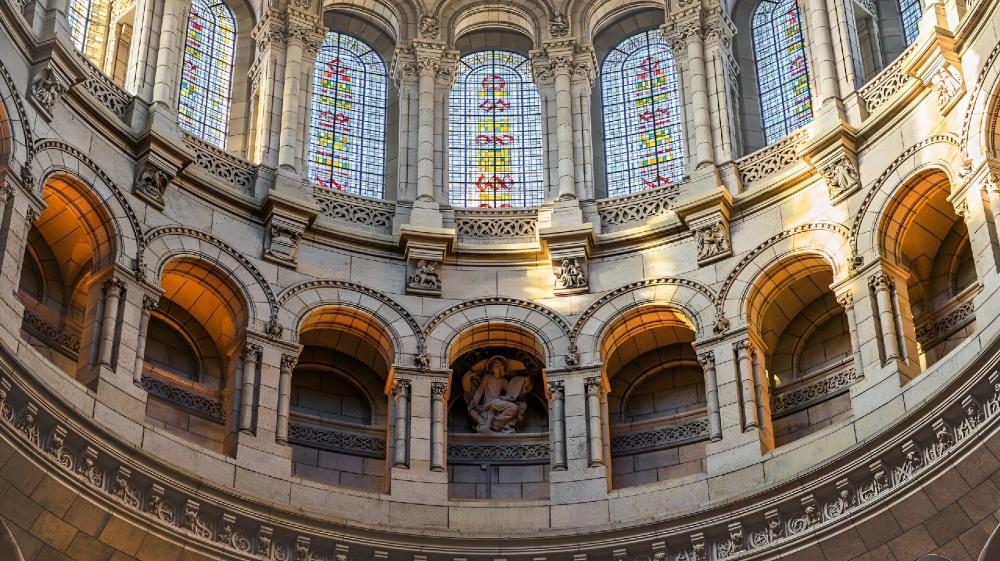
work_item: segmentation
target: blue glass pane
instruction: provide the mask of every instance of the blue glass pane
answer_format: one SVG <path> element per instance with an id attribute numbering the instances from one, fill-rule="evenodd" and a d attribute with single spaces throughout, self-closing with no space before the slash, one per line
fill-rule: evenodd
<path id="1" fill-rule="evenodd" d="M 765 140 L 769 144 L 779 140 L 808 123 L 812 118 L 812 101 L 805 47 L 802 34 L 800 14 L 796 0 L 761 0 L 755 10 L 752 22 L 752 33 Z"/>
<path id="2" fill-rule="evenodd" d="M 604 130 L 608 196 L 612 197 L 679 182 L 685 174 L 684 139 L 677 73 L 674 57 L 669 47 L 658 31 L 653 30 L 631 36 L 620 43 L 608 54 L 602 65 L 602 87 Z"/>
<path id="3" fill-rule="evenodd" d="M 916 39 L 919 32 L 918 26 L 922 13 L 922 9 L 920 0 L 898 0 L 905 39 L 908 44 L 912 44 Z"/>
<path id="4" fill-rule="evenodd" d="M 328 188 L 376 198 L 383 198 L 386 112 L 386 69 L 383 61 L 368 45 L 351 36 L 330 32 L 317 56 L 313 79 L 308 161 L 310 180 L 315 184 Z"/>
<path id="5" fill-rule="evenodd" d="M 229 116 L 236 31 L 235 20 L 232 13 L 224 3 L 217 0 L 192 0 L 187 30 L 181 77 L 178 113 L 180 126 L 192 134 L 221 148 L 225 146 Z"/>
<path id="6" fill-rule="evenodd" d="M 459 207 L 499 208 L 539 206 L 544 199 L 544 177 L 540 97 L 530 75 L 529 61 L 523 56 L 509 52 L 492 50 L 465 55 L 459 62 L 456 82 L 449 96 L 449 174 L 449 197 L 452 204 Z"/>

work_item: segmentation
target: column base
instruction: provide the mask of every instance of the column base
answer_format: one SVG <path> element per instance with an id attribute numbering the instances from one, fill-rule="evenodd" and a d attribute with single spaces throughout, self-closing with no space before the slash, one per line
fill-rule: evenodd
<path id="1" fill-rule="evenodd" d="M 413 226 L 435 228 L 442 228 L 443 224 L 442 215 L 440 208 L 440 204 L 434 201 L 427 201 L 415 200 L 409 218 L 409 224 Z"/>

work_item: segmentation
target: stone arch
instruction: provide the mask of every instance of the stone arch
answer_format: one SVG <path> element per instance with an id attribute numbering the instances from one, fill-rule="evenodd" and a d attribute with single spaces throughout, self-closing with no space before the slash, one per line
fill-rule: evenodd
<path id="1" fill-rule="evenodd" d="M 38 143 L 34 149 L 29 169 L 35 184 L 24 186 L 41 198 L 45 186 L 50 178 L 56 175 L 63 175 L 71 177 L 83 183 L 87 189 L 107 212 L 116 232 L 116 252 L 115 261 L 127 269 L 137 269 L 140 256 L 143 250 L 142 228 L 135 212 L 122 188 L 91 159 L 86 155 L 72 146 L 57 141 L 47 140 Z"/>
<path id="2" fill-rule="evenodd" d="M 581 353 L 580 359 L 582 364 L 600 363 L 600 343 L 615 317 L 621 313 L 647 305 L 658 305 L 675 309 L 691 320 L 698 340 L 709 336 L 708 331 L 713 322 L 715 293 L 705 286 L 691 280 L 671 277 L 640 281 L 623 286 L 606 293 L 590 305 L 578 318 L 571 333 L 576 350 Z"/>
<path id="3" fill-rule="evenodd" d="M 11 164 L 16 163 L 20 172 L 30 159 L 31 148 L 34 144 L 33 135 L 26 118 L 26 113 L 21 95 L 16 86 L 13 78 L 5 66 L 0 63 L 0 104 L 3 108 L 3 117 L 9 130 L 9 149 L 0 160 L 0 171 L 5 167 L 12 168 Z"/>
<path id="4" fill-rule="evenodd" d="M 615 0 L 609 1 L 579 0 L 570 3 L 567 10 L 572 28 L 572 34 L 581 37 L 585 37 L 591 40 L 614 22 L 634 12 L 655 9 L 664 10 L 663 2 L 651 0 Z"/>
<path id="5" fill-rule="evenodd" d="M 758 281 L 769 265 L 784 258 L 811 254 L 819 256 L 831 266 L 835 280 L 844 279 L 848 273 L 848 229 L 841 224 L 832 222 L 818 222 L 801 225 L 776 234 L 749 252 L 735 265 L 719 290 L 717 304 L 729 328 L 744 327 L 748 321 L 744 312 L 747 308 L 747 300 L 750 290 Z"/>
<path id="6" fill-rule="evenodd" d="M 439 312 L 425 324 L 422 334 L 426 352 L 433 366 L 448 368 L 449 354 L 459 335 L 468 328 L 483 324 L 495 325 L 506 324 L 516 326 L 530 333 L 541 342 L 545 351 L 544 359 L 550 368 L 563 365 L 557 358 L 572 362 L 570 342 L 570 326 L 558 313 L 544 306 L 531 302 L 514 298 L 499 297 L 472 300 L 460 303 Z"/>
<path id="7" fill-rule="evenodd" d="M 420 346 L 420 326 L 414 317 L 400 304 L 386 295 L 367 287 L 345 281 L 325 280 L 305 282 L 289 287 L 279 295 L 277 302 L 278 324 L 291 330 L 289 337 L 294 342 L 298 341 L 303 320 L 313 311 L 319 308 L 329 306 L 346 308 L 363 312 L 371 316 L 385 328 L 391 336 L 393 343 L 395 364 L 410 364 L 418 353 Z"/>
<path id="8" fill-rule="evenodd" d="M 355 0 L 339 0 L 332 2 L 326 2 L 323 6 L 324 12 L 342 12 L 372 22 L 392 38 L 395 43 L 400 44 L 406 37 L 415 36 L 415 27 L 416 15 L 418 11 L 417 6 L 410 2 L 387 2 L 383 0 L 377 0 L 373 2 L 359 2 Z"/>
<path id="9" fill-rule="evenodd" d="M 542 1 L 518 0 L 493 6 L 473 5 L 461 0 L 446 1 L 436 8 L 442 27 L 442 36 L 449 44 L 453 44 L 457 38 L 472 32 L 486 30 L 512 31 L 529 37 L 535 46 L 541 45 L 544 24 L 553 10 Z"/>
<path id="10" fill-rule="evenodd" d="M 148 279 L 159 279 L 168 262 L 179 257 L 186 257 L 210 263 L 222 271 L 238 287 L 246 302 L 247 328 L 265 332 L 274 336 L 281 336 L 281 328 L 276 320 L 277 300 L 268 282 L 256 267 L 238 251 L 224 242 L 204 232 L 181 226 L 164 226 L 152 230 L 146 234 L 141 272 Z"/>
<path id="11" fill-rule="evenodd" d="M 971 95 L 963 120 L 960 139 L 963 154 L 975 165 L 982 163 L 989 156 L 998 156 L 998 125 L 1000 125 L 1000 64 L 996 61 L 1000 55 L 1000 44 L 997 44 L 983 62 L 982 68 L 974 83 L 976 86 Z M 981 123 L 981 128 L 975 126 Z"/>
<path id="12" fill-rule="evenodd" d="M 956 175 L 953 170 L 961 160 L 958 141 L 952 134 L 942 134 L 932 136 L 908 148 L 902 153 L 886 168 L 869 189 L 861 203 L 850 229 L 851 255 L 860 257 L 866 262 L 876 258 L 878 254 L 878 226 L 885 209 L 894 195 L 905 183 L 905 179 L 934 166 L 947 174 L 954 184 Z"/>
<path id="13" fill-rule="evenodd" d="M 24 558 L 4 518 L 0 518 L 0 558 L 10 561 L 24 561 Z"/>

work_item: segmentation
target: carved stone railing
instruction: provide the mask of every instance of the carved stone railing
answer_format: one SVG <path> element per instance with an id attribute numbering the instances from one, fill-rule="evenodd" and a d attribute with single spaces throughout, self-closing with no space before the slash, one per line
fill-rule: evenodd
<path id="1" fill-rule="evenodd" d="M 88 75 L 80 85 L 119 118 L 124 118 L 125 112 L 133 100 L 133 96 L 121 88 L 108 76 L 81 53 L 76 53 L 87 69 Z"/>
<path id="2" fill-rule="evenodd" d="M 33 309 L 26 303 L 23 317 L 25 326 L 34 334 L 49 345 L 74 358 L 78 356 L 81 344 L 79 332 L 64 325 L 58 325 L 46 318 L 41 310 Z"/>
<path id="3" fill-rule="evenodd" d="M 537 235 L 538 213 L 536 209 L 492 209 L 488 210 L 472 209 L 455 210 L 456 233 L 461 241 L 471 241 L 503 243 L 530 242 L 535 240 Z"/>
<path id="4" fill-rule="evenodd" d="M 771 412 L 773 417 L 778 418 L 812 406 L 835 397 L 847 391 L 851 385 L 863 378 L 853 367 L 851 361 L 845 361 L 792 383 L 771 389 Z"/>
<path id="5" fill-rule="evenodd" d="M 915 326 L 915 334 L 918 342 L 923 350 L 930 349 L 948 337 L 971 323 L 975 320 L 975 308 L 974 297 L 978 291 L 978 282 L 964 290 L 950 302 L 941 309 L 920 320 Z"/>
<path id="6" fill-rule="evenodd" d="M 372 199 L 319 187 L 313 187 L 313 197 L 320 207 L 321 215 L 336 222 L 380 234 L 391 235 L 395 206 L 389 202 Z"/>
<path id="7" fill-rule="evenodd" d="M 743 184 L 747 185 L 767 178 L 779 172 L 785 168 L 799 161 L 799 151 L 807 143 L 809 136 L 808 128 L 802 128 L 789 136 L 777 142 L 744 157 L 737 161 L 737 165 Z"/>
<path id="8" fill-rule="evenodd" d="M 222 401 L 217 392 L 213 392 L 195 383 L 182 380 L 153 368 L 147 364 L 141 378 L 142 387 L 151 395 L 178 406 L 198 415 L 220 423 L 224 419 Z"/>
<path id="9" fill-rule="evenodd" d="M 228 184 L 241 193 L 252 196 L 257 174 L 257 167 L 246 161 L 229 154 L 222 150 L 208 143 L 184 132 L 184 141 L 195 153 L 194 164 Z"/>
<path id="10" fill-rule="evenodd" d="M 915 44 L 907 49 L 889 65 L 858 90 L 858 95 L 868 112 L 872 113 L 888 103 L 890 99 L 905 88 L 908 83 L 917 79 L 904 71 L 903 63 L 915 49 Z"/>
<path id="11" fill-rule="evenodd" d="M 664 215 L 672 211 L 674 203 L 678 196 L 680 190 L 679 185 L 670 185 L 597 202 L 602 233 L 608 233 L 626 229 L 637 226 L 652 218 Z"/>
<path id="12" fill-rule="evenodd" d="M 499 436 L 493 435 L 461 435 L 449 434 L 447 452 L 448 462 L 456 464 L 537 464 L 549 462 L 550 456 L 549 440 L 547 434 Z"/>
<path id="13" fill-rule="evenodd" d="M 288 434 L 288 439 L 290 443 L 344 453 L 374 457 L 384 457 L 386 448 L 385 433 L 384 429 L 310 419 L 293 415 L 289 423 Z"/>
<path id="14" fill-rule="evenodd" d="M 616 434 L 613 432 L 611 438 L 611 451 L 616 454 L 631 454 L 675 447 L 685 444 L 709 439 L 709 430 L 708 419 L 705 415 L 694 418 L 688 418 L 653 424 L 649 427 L 642 430 L 632 430 Z"/>

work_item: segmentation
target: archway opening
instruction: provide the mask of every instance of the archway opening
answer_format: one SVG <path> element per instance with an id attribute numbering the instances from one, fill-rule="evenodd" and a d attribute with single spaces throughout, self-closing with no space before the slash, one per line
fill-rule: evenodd
<path id="1" fill-rule="evenodd" d="M 705 473 L 706 443 L 709 437 L 705 379 L 693 345 L 696 331 L 693 322 L 682 313 L 664 306 L 650 305 L 629 311 L 612 324 L 602 339 L 601 351 L 605 372 L 611 388 L 608 397 L 612 486 L 617 489 Z"/>
<path id="2" fill-rule="evenodd" d="M 388 405 L 384 392 L 394 355 L 392 340 L 386 329 L 375 318 L 361 311 L 340 307 L 328 307 L 313 312 L 306 317 L 300 328 L 300 342 L 303 346 L 292 375 L 288 441 L 293 453 L 293 473 L 299 477 L 338 486 L 380 492 L 386 489 L 386 436 Z"/>

